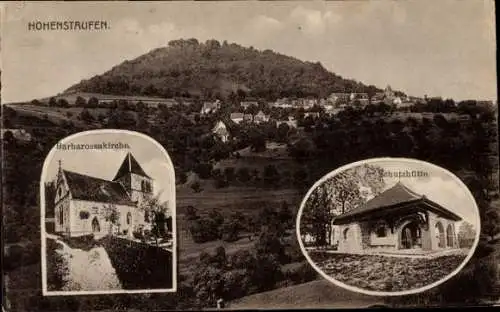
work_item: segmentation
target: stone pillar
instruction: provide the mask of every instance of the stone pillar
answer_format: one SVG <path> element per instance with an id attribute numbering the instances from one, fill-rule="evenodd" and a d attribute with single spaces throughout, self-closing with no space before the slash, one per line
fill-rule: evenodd
<path id="1" fill-rule="evenodd" d="M 370 234 L 371 224 L 368 222 L 361 222 L 360 225 L 361 243 L 360 245 L 363 250 L 370 248 Z"/>
<path id="2" fill-rule="evenodd" d="M 436 216 L 435 214 L 431 212 L 427 212 L 427 229 L 422 229 L 422 249 L 427 250 L 436 250 L 438 247 L 438 239 L 436 236 L 436 232 L 435 225 L 437 221 Z"/>

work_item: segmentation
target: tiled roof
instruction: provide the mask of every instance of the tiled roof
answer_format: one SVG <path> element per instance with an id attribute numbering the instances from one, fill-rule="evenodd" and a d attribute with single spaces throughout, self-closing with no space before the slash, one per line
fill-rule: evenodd
<path id="1" fill-rule="evenodd" d="M 73 199 L 119 204 L 126 205 L 136 205 L 131 200 L 124 187 L 119 182 L 115 182 L 77 173 L 65 170 L 63 170 L 70 191 Z"/>
<path id="2" fill-rule="evenodd" d="M 233 119 L 239 118 L 243 118 L 244 114 L 242 113 L 231 113 L 230 118 Z"/>
<path id="3" fill-rule="evenodd" d="M 117 172 L 113 181 L 117 181 L 116 180 L 124 175 L 131 173 L 137 174 L 145 177 L 150 178 L 144 171 L 140 165 L 131 153 L 127 153 L 127 154 L 120 167 Z"/>
<path id="4" fill-rule="evenodd" d="M 424 196 L 416 193 L 404 185 L 400 181 L 392 187 L 388 189 L 359 207 L 349 211 L 335 218 L 335 223 L 347 220 L 352 220 L 358 216 L 365 215 L 391 207 L 395 207 L 410 203 L 421 201 L 429 206 L 434 211 L 456 221 L 461 220 L 461 218 L 452 212 L 432 201 L 428 199 Z"/>

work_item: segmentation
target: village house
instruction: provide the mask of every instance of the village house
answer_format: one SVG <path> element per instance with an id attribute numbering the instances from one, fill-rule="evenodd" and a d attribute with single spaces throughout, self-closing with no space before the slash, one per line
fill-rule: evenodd
<path id="1" fill-rule="evenodd" d="M 20 128 L 22 129 L 1 129 L 1 136 L 2 140 L 4 139 L 6 134 L 9 133 L 11 133 L 13 138 L 14 138 L 17 140 L 29 142 L 32 138 L 31 134 L 24 129 Z"/>
<path id="2" fill-rule="evenodd" d="M 259 111 L 253 118 L 253 122 L 258 124 L 261 123 L 269 121 L 269 116 L 262 112 L 264 111 Z"/>
<path id="3" fill-rule="evenodd" d="M 226 142 L 229 140 L 229 136 L 230 134 L 226 125 L 224 122 L 219 120 L 212 129 L 212 133 L 223 142 L 225 143 Z"/>
<path id="4" fill-rule="evenodd" d="M 376 252 L 410 252 L 414 251 L 427 252 L 459 248 L 455 226 L 456 222 L 461 221 L 461 217 L 431 200 L 424 195 L 417 194 L 398 181 L 394 186 L 373 198 L 363 205 L 334 218 L 332 224 L 335 229 L 332 233 L 331 242 L 337 245 L 337 250 L 341 252 L 353 253 Z"/>
<path id="5" fill-rule="evenodd" d="M 231 113 L 230 118 L 234 123 L 239 124 L 244 120 L 244 114 L 242 113 Z"/>
<path id="6" fill-rule="evenodd" d="M 151 228 L 151 221 L 148 212 L 140 208 L 143 201 L 153 195 L 153 180 L 143 169 L 131 153 L 127 153 L 113 180 L 107 180 L 62 169 L 61 161 L 59 164 L 59 168 L 55 183 L 56 187 L 55 202 L 55 232 L 70 237 L 82 236 L 92 234 L 105 234 L 111 232 L 113 223 L 118 227 L 120 233 L 132 236 L 132 232 L 139 227 Z M 112 219 L 112 213 L 117 217 L 114 223 Z"/>
<path id="7" fill-rule="evenodd" d="M 243 117 L 243 121 L 246 122 L 252 122 L 253 120 L 253 115 L 251 114 L 244 114 Z"/>
<path id="8" fill-rule="evenodd" d="M 319 112 L 305 112 L 304 114 L 304 118 L 310 117 L 313 118 L 319 118 L 320 114 Z"/>
<path id="9" fill-rule="evenodd" d="M 245 110 L 252 106 L 259 106 L 258 102 L 256 101 L 241 101 L 240 104 L 241 107 Z"/>
<path id="10" fill-rule="evenodd" d="M 347 104 L 350 100 L 351 93 L 347 93 L 337 92 L 338 93 L 333 93 L 328 97 L 328 101 L 335 105 L 343 104 Z"/>
<path id="11" fill-rule="evenodd" d="M 282 124 L 286 124 L 291 128 L 297 128 L 297 120 L 290 116 L 287 120 L 280 120 L 276 121 L 276 126 L 278 127 Z"/>
<path id="12" fill-rule="evenodd" d="M 219 100 L 217 100 L 213 102 L 204 102 L 201 110 L 201 114 L 208 114 L 213 113 L 217 111 L 221 108 L 221 101 Z"/>
<path id="13" fill-rule="evenodd" d="M 288 98 L 282 98 L 277 100 L 269 106 L 279 108 L 290 108 L 294 106 L 290 103 L 290 102 Z"/>

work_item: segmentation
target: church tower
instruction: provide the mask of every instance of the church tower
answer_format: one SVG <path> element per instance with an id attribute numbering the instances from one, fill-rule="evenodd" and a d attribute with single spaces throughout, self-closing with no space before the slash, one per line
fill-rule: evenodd
<path id="1" fill-rule="evenodd" d="M 118 170 L 113 181 L 120 182 L 131 196 L 131 200 L 136 202 L 139 204 L 142 202 L 143 198 L 147 198 L 153 196 L 153 179 L 145 173 L 145 172 L 133 155 L 129 152 L 126 156 Z"/>

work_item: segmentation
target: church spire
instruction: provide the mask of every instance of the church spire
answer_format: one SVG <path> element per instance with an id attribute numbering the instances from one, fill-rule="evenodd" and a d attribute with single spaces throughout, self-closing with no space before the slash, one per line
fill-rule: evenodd
<path id="1" fill-rule="evenodd" d="M 123 160 L 122 163 L 117 172 L 114 179 L 112 180 L 116 180 L 126 175 L 128 175 L 132 173 L 145 177 L 150 178 L 144 171 L 143 169 L 138 162 L 130 152 L 129 151 Z"/>

